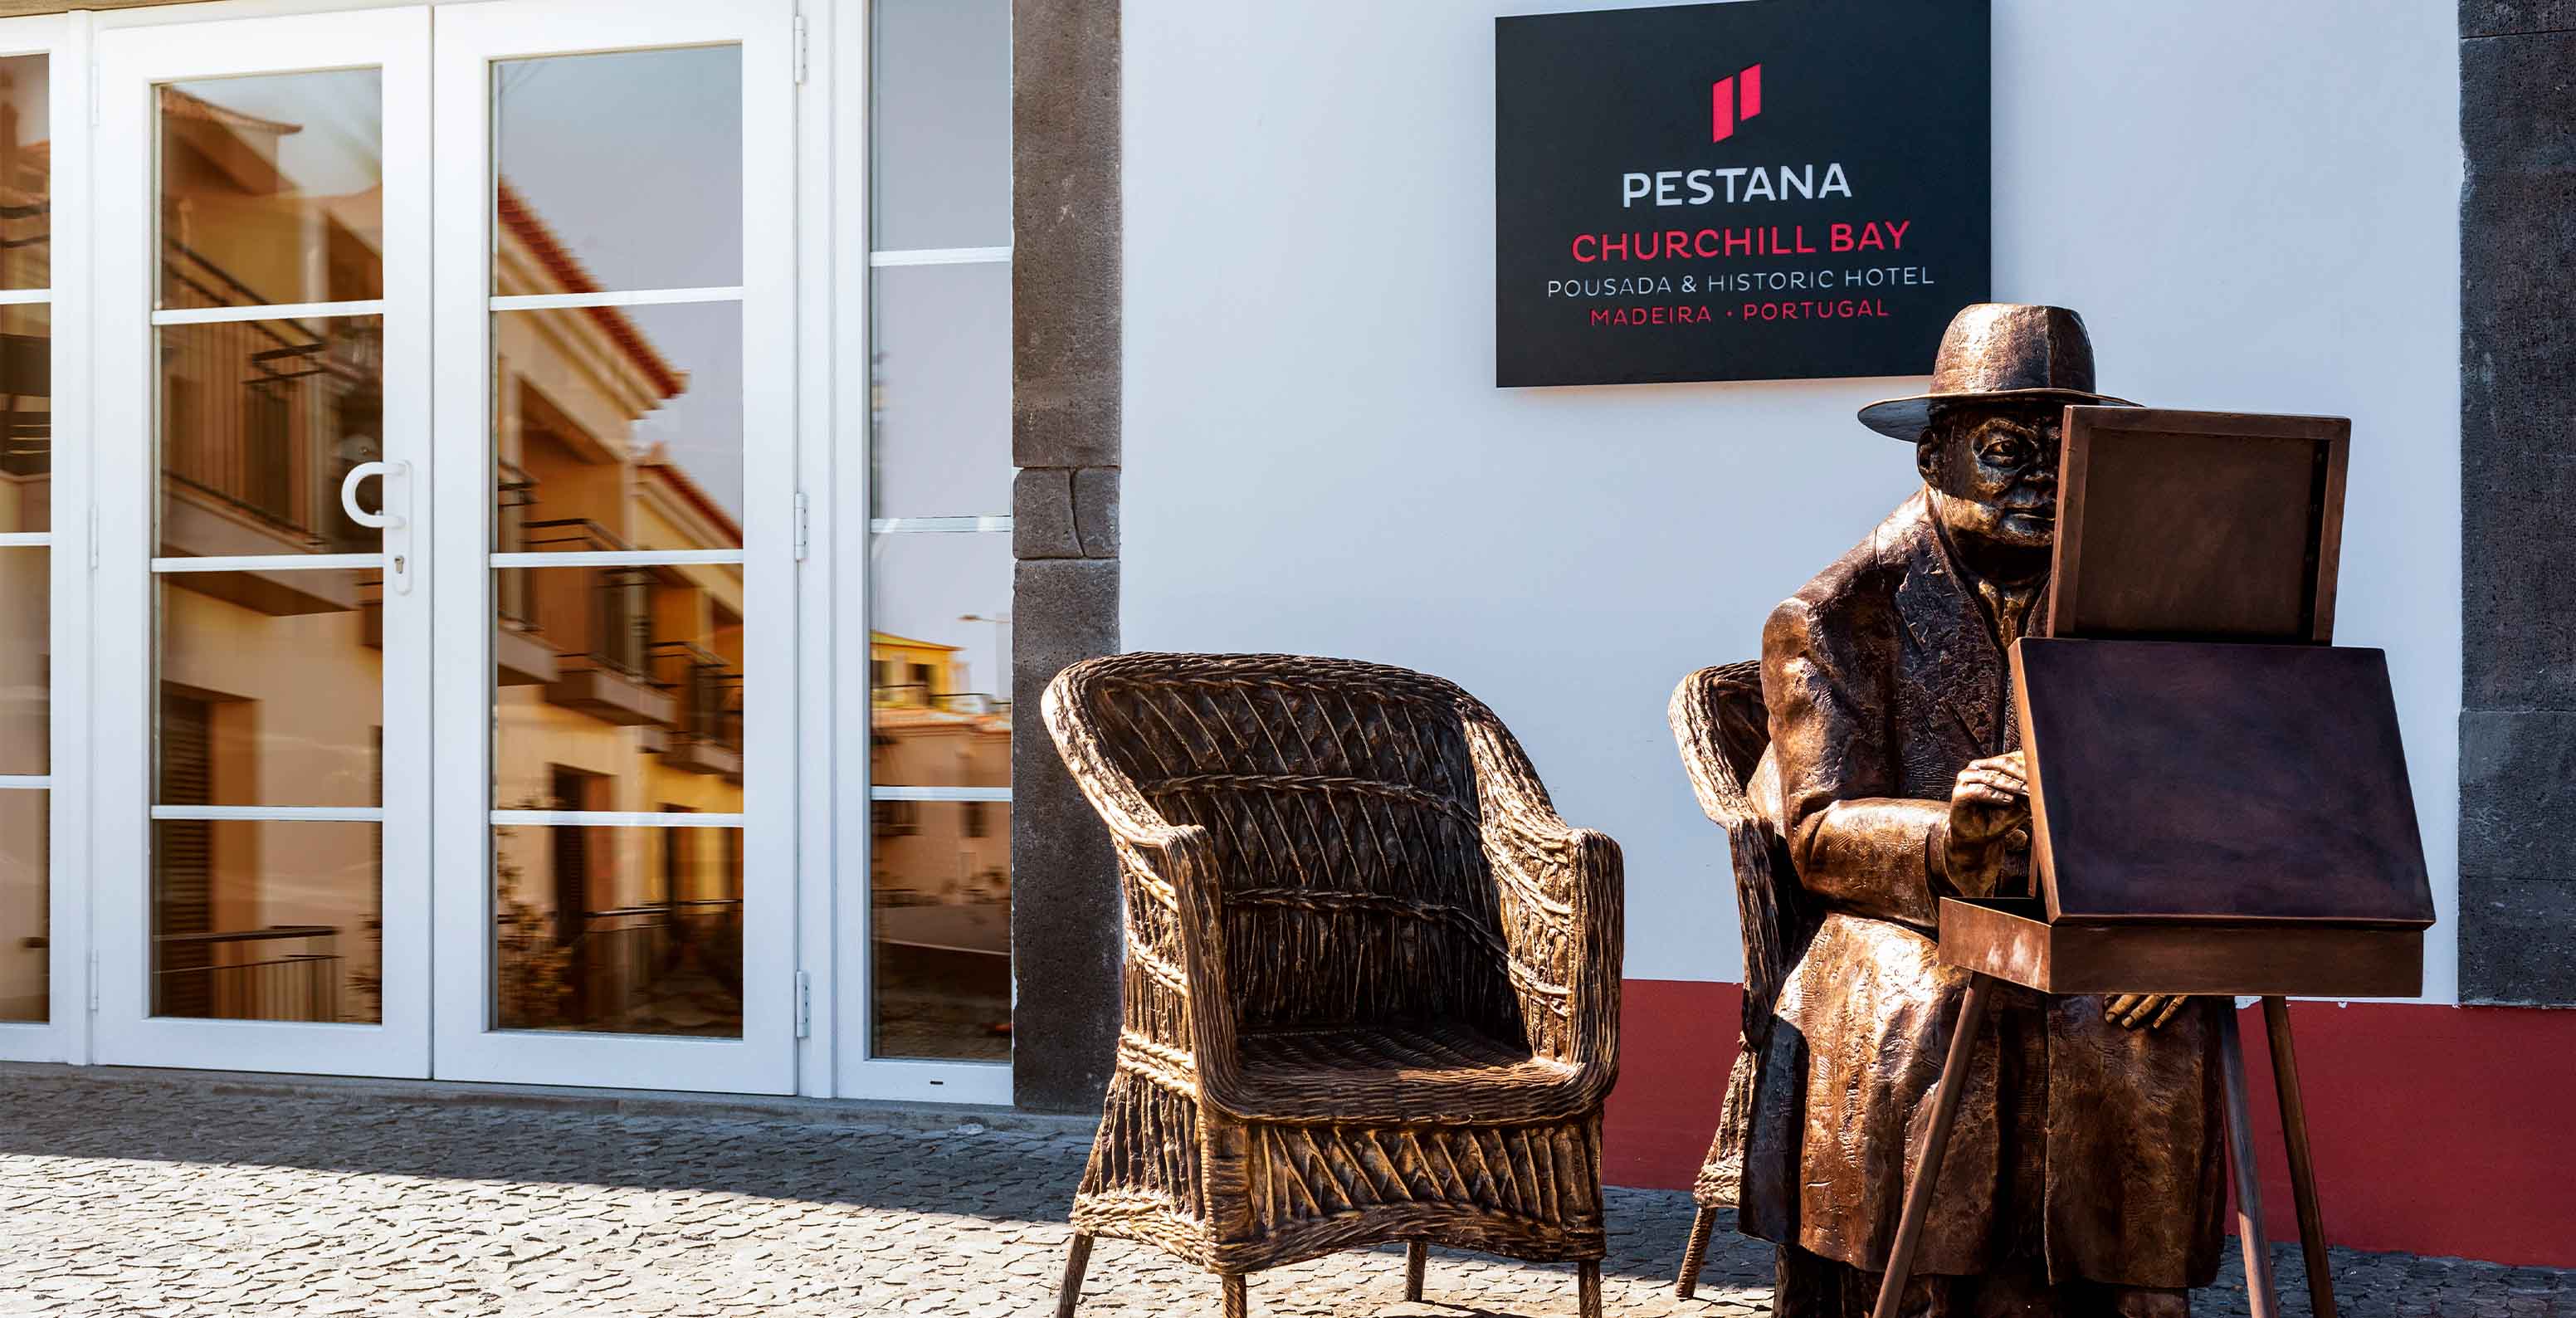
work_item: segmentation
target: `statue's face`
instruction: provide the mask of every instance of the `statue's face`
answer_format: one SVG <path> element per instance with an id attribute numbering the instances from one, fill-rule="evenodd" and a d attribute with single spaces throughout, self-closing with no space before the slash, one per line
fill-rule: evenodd
<path id="1" fill-rule="evenodd" d="M 1928 485 L 1945 497 L 1936 500 L 1945 526 L 1955 538 L 2023 549 L 2045 549 L 2053 543 L 2063 402 L 1995 401 L 1955 404 L 1937 411 L 1925 439 L 1918 444 L 1918 465 Z"/>

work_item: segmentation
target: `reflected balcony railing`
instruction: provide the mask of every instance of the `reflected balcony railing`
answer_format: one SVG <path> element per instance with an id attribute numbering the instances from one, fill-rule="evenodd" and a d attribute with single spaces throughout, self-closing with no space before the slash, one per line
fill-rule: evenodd
<path id="1" fill-rule="evenodd" d="M 527 471 L 503 459 L 496 463 L 496 547 L 504 552 L 524 549 L 527 527 L 537 500 L 537 481 Z M 532 629 L 534 621 L 525 570 L 503 570 L 496 584 L 496 611 L 501 622 Z"/>
<path id="2" fill-rule="evenodd" d="M 382 322 L 372 317 L 334 317 L 314 320 L 252 320 L 163 326 L 159 332 L 161 467 L 169 486 L 262 526 L 305 552 L 361 552 L 375 545 L 375 532 L 352 523 L 341 509 L 338 484 L 352 465 L 381 455 Z M 168 310 L 265 305 L 267 299 L 192 249 L 175 241 L 165 244 L 164 270 L 177 294 Z"/>
<path id="3" fill-rule="evenodd" d="M 677 716 L 676 700 L 654 680 L 651 604 L 655 573 L 649 566 L 568 564 L 561 566 L 499 568 L 499 596 L 519 601 L 519 627 L 552 648 L 561 661 L 545 684 L 548 701 L 618 726 L 672 725 Z M 522 526 L 524 550 L 535 552 L 624 551 L 631 546 L 588 518 L 532 521 Z"/>
<path id="4" fill-rule="evenodd" d="M 979 692 L 936 692 L 926 683 L 876 685 L 872 690 L 872 704 L 885 708 L 932 709 L 945 712 L 974 715 L 1008 715 L 1012 703 L 992 694 Z"/>
<path id="5" fill-rule="evenodd" d="M 674 698 L 675 715 L 662 753 L 665 766 L 685 772 L 716 775 L 738 783 L 742 773 L 743 727 L 742 716 L 743 674 L 719 655 L 689 641 L 661 641 L 651 646 L 655 683 Z"/>
<path id="6" fill-rule="evenodd" d="M 336 927 L 312 925 L 245 930 L 157 935 L 153 986 L 155 1015 L 195 1018 L 311 1022 L 340 1022 L 343 958 L 336 952 Z"/>

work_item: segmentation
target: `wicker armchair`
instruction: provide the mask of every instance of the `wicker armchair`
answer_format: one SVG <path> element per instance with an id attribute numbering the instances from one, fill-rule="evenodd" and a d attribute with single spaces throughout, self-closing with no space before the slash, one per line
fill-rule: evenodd
<path id="1" fill-rule="evenodd" d="M 1698 1207 L 1677 1280 L 1677 1294 L 1686 1300 L 1694 1293 L 1718 1210 L 1738 1203 L 1760 1060 L 1770 1043 L 1774 1006 L 1783 981 L 1814 932 L 1817 916 L 1796 879 L 1784 842 L 1771 823 L 1749 800 L 1745 789 L 1769 743 L 1768 714 L 1762 694 L 1758 660 L 1700 669 L 1682 680 L 1671 699 L 1667 715 L 1703 811 L 1726 832 L 1737 891 L 1744 950 L 1744 998 L 1738 1050 L 1721 1105 L 1717 1131 L 1692 1191 Z"/>
<path id="2" fill-rule="evenodd" d="M 1408 1241 L 1407 1298 L 1419 1299 L 1426 1242 L 1532 1260 L 1578 1260 L 1582 1313 L 1597 1316 L 1604 1235 L 1600 1181 L 1601 1110 L 1615 1077 L 1622 939 L 1621 854 L 1609 837 L 1563 824 L 1515 739 L 1483 704 L 1448 682 L 1389 666 L 1295 656 L 1134 654 L 1076 663 L 1047 689 L 1043 715 L 1074 778 L 1109 827 L 1122 863 L 1125 906 L 1124 1020 L 1101 1128 L 1071 1214 L 1075 1232 L 1058 1313 L 1072 1314 L 1094 1235 L 1143 1240 L 1221 1276 L 1228 1318 L 1245 1314 L 1247 1273 L 1341 1250 Z"/>

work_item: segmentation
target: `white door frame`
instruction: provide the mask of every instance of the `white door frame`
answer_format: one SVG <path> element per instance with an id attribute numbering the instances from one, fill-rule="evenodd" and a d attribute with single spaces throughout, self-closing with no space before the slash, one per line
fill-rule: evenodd
<path id="1" fill-rule="evenodd" d="M 439 540 L 451 558 L 436 590 L 442 627 L 436 707 L 442 736 L 437 785 L 437 1074 L 442 1078 L 691 1090 L 793 1092 L 796 1087 L 797 770 L 795 188 L 793 13 L 791 0 L 630 0 L 612 7 L 582 0 L 500 0 L 438 10 L 435 86 L 440 138 L 435 186 L 438 279 L 436 370 Z M 579 305 L 738 300 L 743 310 L 745 627 L 743 1029 L 740 1040 L 492 1029 L 494 983 L 490 832 L 496 823 L 732 824 L 722 816 L 495 812 L 491 798 L 491 571 L 491 528 L 490 267 L 493 182 L 490 65 L 498 59 L 718 44 L 741 46 L 744 105 L 743 263 L 741 289 L 638 291 L 580 296 Z M 615 561 L 731 561 L 729 552 L 645 553 Z M 552 553 L 527 558 L 572 567 L 583 555 Z"/>
<path id="2" fill-rule="evenodd" d="M 818 882 L 830 883 L 839 899 L 831 912 L 833 958 L 829 983 L 836 1059 L 832 1083 L 843 1098 L 1007 1106 L 1013 1102 L 1013 1063 L 873 1056 L 872 811 L 878 799 L 897 799 L 903 788 L 879 789 L 872 781 L 873 698 L 864 681 L 872 655 L 870 477 L 873 367 L 870 214 L 872 24 L 867 0 L 835 0 L 829 21 L 815 36 L 817 76 L 828 91 L 812 117 L 828 122 L 829 158 L 835 165 L 830 198 L 817 212 L 833 217 L 828 297 L 837 314 L 829 322 L 830 374 L 840 385 L 831 402 L 833 436 L 825 455 L 855 459 L 814 464 L 828 506 L 841 514 L 820 558 L 818 592 L 827 599 L 834 653 L 813 689 L 827 712 L 835 765 L 829 810 L 839 822 L 828 865 L 816 864 Z M 1033 708 L 1014 711 L 1015 736 L 1043 736 Z M 979 789 L 955 789 L 936 799 L 996 798 Z M 1011 672 L 996 675 L 1007 692 Z"/>
<path id="3" fill-rule="evenodd" d="M 85 13 L 0 19 L 0 56 L 45 55 L 48 59 L 50 281 L 48 290 L 0 292 L 7 301 L 50 304 L 51 531 L 7 534 L 0 542 L 13 547 L 44 546 L 49 555 L 50 746 L 46 774 L 6 779 L 12 790 L 48 790 L 47 932 L 49 1014 L 44 1022 L 0 1022 L 0 1060 L 61 1062 L 86 1059 L 89 1032 L 88 825 L 91 591 L 89 478 L 95 449 L 89 415 L 89 47 L 92 32 Z"/>
<path id="4" fill-rule="evenodd" d="M 91 876 L 99 956 L 95 1057 L 109 1063 L 422 1077 L 429 1069 L 428 775 L 431 560 L 425 531 L 432 454 L 429 442 L 429 9 L 417 7 L 116 29 L 97 38 L 95 151 L 115 163 L 95 178 L 99 238 L 94 277 L 99 373 L 117 387 L 98 391 L 94 423 L 101 470 L 116 475 L 100 484 L 95 607 L 100 659 L 94 692 L 96 804 Z M 386 553 L 262 560 L 269 571 L 383 568 L 395 552 L 409 559 L 411 590 L 383 592 L 382 804 L 377 808 L 197 807 L 187 817 L 380 821 L 382 1023 L 373 1025 L 184 1019 L 151 1016 L 151 819 L 171 808 L 156 807 L 155 516 L 158 488 L 155 304 L 158 289 L 156 84 L 174 80 L 349 68 L 382 68 L 384 458 L 410 464 L 410 478 L 381 481 L 384 507 L 407 513 L 407 527 L 386 533 Z M 343 304 L 335 314 L 363 313 L 364 304 Z"/>

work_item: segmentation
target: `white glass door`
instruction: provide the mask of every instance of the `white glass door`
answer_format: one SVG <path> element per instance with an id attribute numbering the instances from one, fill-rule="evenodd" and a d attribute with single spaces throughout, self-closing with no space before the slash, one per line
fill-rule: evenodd
<path id="1" fill-rule="evenodd" d="M 428 9 L 417 8 L 121 29 L 97 37 L 97 389 L 96 758 L 97 1057 L 108 1062 L 396 1075 L 428 1074 L 429 1030 L 430 489 Z"/>
<path id="2" fill-rule="evenodd" d="M 438 579 L 437 1075 L 453 1078 L 784 1093 L 794 1087 L 794 251 L 792 10 L 784 0 L 708 4 L 507 0 L 439 9 L 436 22 Z"/>

